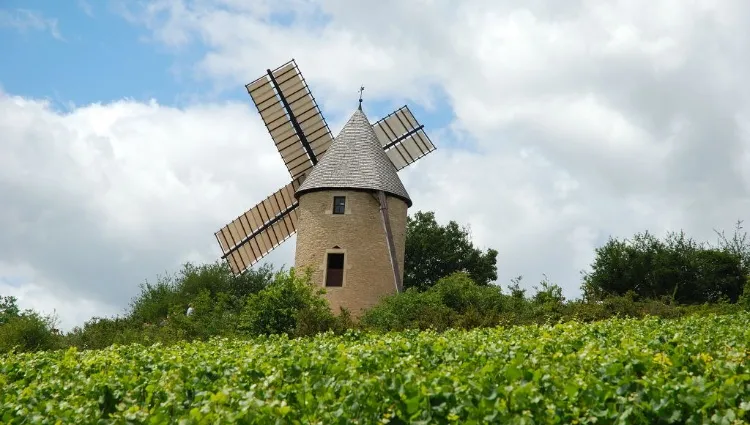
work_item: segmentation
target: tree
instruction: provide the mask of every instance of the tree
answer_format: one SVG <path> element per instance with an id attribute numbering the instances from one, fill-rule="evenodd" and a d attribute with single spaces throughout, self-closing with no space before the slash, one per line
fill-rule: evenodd
<path id="1" fill-rule="evenodd" d="M 0 296 L 0 353 L 6 353 L 12 350 L 22 352 L 51 349 L 57 345 L 59 337 L 53 333 L 55 319 L 50 316 L 44 316 L 30 309 L 21 311 L 17 304 L 17 299 L 13 296 Z"/>
<path id="2" fill-rule="evenodd" d="M 735 227 L 735 231 L 732 238 L 728 239 L 723 231 L 714 230 L 718 237 L 718 246 L 723 251 L 728 252 L 741 258 L 743 267 L 745 267 L 750 271 L 750 241 L 746 232 L 741 232 L 743 228 L 742 224 L 743 220 L 737 220 Z"/>
<path id="3" fill-rule="evenodd" d="M 489 249 L 484 253 L 472 245 L 468 228 L 460 227 L 455 221 L 451 221 L 443 227 L 437 223 L 433 212 L 419 212 L 407 218 L 407 223 L 404 274 L 404 288 L 415 288 L 419 290 L 425 290 L 435 284 L 438 280 L 455 272 L 466 272 L 473 281 L 480 285 L 486 285 L 497 279 L 497 271 L 496 264 L 497 250 Z"/>
<path id="4" fill-rule="evenodd" d="M 147 282 L 141 285 L 141 293 L 131 301 L 129 317 L 138 323 L 150 322 L 157 323 L 164 319 L 168 313 L 184 314 L 189 303 L 194 302 L 200 297 L 208 297 L 209 303 L 217 303 L 223 299 L 222 308 L 237 313 L 243 308 L 246 297 L 250 294 L 258 292 L 272 281 L 273 277 L 272 266 L 267 264 L 261 267 L 250 269 L 238 276 L 233 275 L 225 262 L 216 262 L 197 266 L 187 262 L 178 273 L 158 277 L 155 283 Z"/>
<path id="5" fill-rule="evenodd" d="M 11 319 L 19 316 L 21 312 L 18 306 L 16 297 L 12 296 L 0 296 L 0 326 L 10 321 Z"/>
<path id="6" fill-rule="evenodd" d="M 737 243 L 731 244 L 725 240 L 718 248 L 699 243 L 685 236 L 684 232 L 669 233 L 663 241 L 646 232 L 637 234 L 630 240 L 619 240 L 611 238 L 605 245 L 596 249 L 596 256 L 592 266 L 592 271 L 584 275 L 583 292 L 586 299 L 601 299 L 611 295 L 621 296 L 631 291 L 638 297 L 656 299 L 665 297 L 679 304 L 698 304 L 725 300 L 736 303 L 742 293 L 750 271 L 746 259 L 746 252 L 737 236 L 733 240 Z"/>

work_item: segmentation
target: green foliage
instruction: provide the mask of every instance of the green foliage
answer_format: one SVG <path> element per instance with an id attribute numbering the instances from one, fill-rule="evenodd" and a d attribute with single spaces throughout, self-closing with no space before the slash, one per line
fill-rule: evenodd
<path id="1" fill-rule="evenodd" d="M 737 304 L 724 304 L 680 305 L 670 304 L 657 300 L 645 300 L 635 301 L 633 292 L 620 296 L 612 296 L 596 302 L 586 302 L 579 299 L 568 303 L 564 306 L 562 320 L 577 320 L 588 322 L 604 320 L 614 317 L 641 318 L 652 316 L 670 319 L 694 315 L 721 314 L 733 314 L 743 309 Z"/>
<path id="2" fill-rule="evenodd" d="M 333 332 L 337 334 L 342 334 L 349 330 L 358 327 L 348 310 L 342 308 L 337 316 L 333 315 L 327 305 L 320 305 L 316 302 L 313 307 L 306 307 L 300 310 L 297 316 L 297 325 L 292 336 L 312 336 L 320 333 L 329 332 Z"/>
<path id="3" fill-rule="evenodd" d="M 746 282 L 744 288 L 743 293 L 739 299 L 737 303 L 747 310 L 750 311 L 750 275 L 746 278 Z"/>
<path id="4" fill-rule="evenodd" d="M 214 299 L 222 294 L 226 295 L 227 302 L 230 302 L 229 308 L 241 308 L 244 303 L 245 297 L 259 291 L 271 283 L 273 276 L 272 267 L 267 264 L 256 269 L 251 269 L 238 276 L 233 275 L 225 262 L 208 265 L 196 266 L 188 263 L 181 272 L 181 290 L 188 299 L 198 296 L 202 292 L 207 291 L 210 298 Z"/>
<path id="5" fill-rule="evenodd" d="M 497 279 L 496 264 L 497 250 L 489 249 L 484 253 L 473 246 L 468 229 L 460 227 L 455 221 L 451 221 L 445 226 L 438 225 L 433 212 L 419 212 L 407 218 L 404 273 L 404 287 L 425 290 L 431 286 L 441 278 L 459 271 L 466 271 L 473 281 L 481 285 L 486 285 Z"/>
<path id="6" fill-rule="evenodd" d="M 670 234 L 664 242 L 648 234 L 638 235 L 631 241 L 612 240 L 598 251 L 593 273 L 586 276 L 586 299 L 566 301 L 560 287 L 545 278 L 529 295 L 520 285 L 521 277 L 512 280 L 505 294 L 498 285 L 489 284 L 496 276 L 496 251 L 482 253 L 470 244 L 468 232 L 452 222 L 445 226 L 436 225 L 434 214 L 420 212 L 408 221 L 406 278 L 417 276 L 419 284 L 408 284 L 404 293 L 388 297 L 355 322 L 346 310 L 335 316 L 321 296 L 322 289 L 311 285 L 308 275 L 298 275 L 294 271 L 273 273 L 270 266 L 249 270 L 241 276 L 234 276 L 224 262 L 197 266 L 187 263 L 178 273 L 158 277 L 155 283 L 145 282 L 123 317 L 94 318 L 61 338 L 52 331 L 52 320 L 29 311 L 21 312 L 14 297 L 0 297 L 0 351 L 31 351 L 73 346 L 82 349 L 100 349 L 114 345 L 163 343 L 167 344 L 221 337 L 245 338 L 273 334 L 286 334 L 291 337 L 309 336 L 330 331 L 341 335 L 351 328 L 384 331 L 471 329 L 481 327 L 555 323 L 573 320 L 591 322 L 615 317 L 648 317 L 677 318 L 692 314 L 733 313 L 750 307 L 750 244 L 745 236 L 726 237 L 721 233 L 718 247 L 705 247 L 680 234 Z M 193 306 L 193 315 L 185 315 L 188 304 Z"/>
<path id="7" fill-rule="evenodd" d="M 740 232 L 743 231 L 742 220 L 738 220 L 735 226 L 735 230 L 731 239 L 727 238 L 724 231 L 719 232 L 715 231 L 718 237 L 718 245 L 721 250 L 737 256 L 741 259 L 743 267 L 750 270 L 750 240 L 746 232 Z"/>
<path id="8" fill-rule="evenodd" d="M 188 263 L 178 272 L 172 275 L 159 276 L 154 283 L 147 282 L 141 285 L 141 293 L 131 301 L 130 308 L 125 317 L 107 318 L 95 318 L 74 329 L 65 336 L 65 344 L 83 349 L 97 349 L 116 344 L 145 343 L 173 343 L 184 340 L 204 340 L 214 336 L 232 336 L 237 334 L 237 322 L 248 295 L 259 291 L 270 284 L 273 278 L 271 265 L 249 270 L 240 276 L 234 276 L 225 263 L 217 262 L 198 266 Z M 193 305 L 194 314 L 186 317 L 187 305 Z"/>
<path id="9" fill-rule="evenodd" d="M 60 346 L 61 342 L 60 336 L 56 334 L 55 319 L 50 316 L 44 316 L 31 310 L 21 311 L 17 303 L 17 299 L 12 296 L 0 296 L 0 354 L 12 351 L 23 352 L 54 349 Z"/>
<path id="10" fill-rule="evenodd" d="M 489 326 L 499 323 L 499 314 L 514 302 L 507 296 L 503 295 L 499 287 L 493 285 L 479 286 L 464 272 L 455 272 L 437 281 L 435 285 L 421 292 L 411 287 L 404 292 L 384 298 L 382 302 L 364 313 L 360 319 L 362 326 L 383 331 L 410 329 L 431 329 L 441 331 L 455 327 L 466 327 Z"/>
<path id="11" fill-rule="evenodd" d="M 385 297 L 382 302 L 365 312 L 360 319 L 362 326 L 383 331 L 389 330 L 420 329 L 432 329 L 441 331 L 446 329 L 455 321 L 453 312 L 441 302 L 436 293 L 431 291 L 420 292 L 413 288 L 409 288 L 401 294 Z"/>
<path id="12" fill-rule="evenodd" d="M 493 285 L 481 286 L 474 283 L 466 273 L 458 272 L 441 279 L 426 291 L 419 292 L 412 288 L 403 293 L 386 297 L 380 304 L 365 312 L 359 321 L 363 327 L 380 331 L 399 331 L 409 329 L 428 329 L 442 331 L 453 328 L 468 328 L 553 323 L 575 320 L 587 322 L 603 320 L 614 317 L 642 318 L 648 316 L 675 318 L 693 314 L 703 315 L 712 313 L 727 314 L 743 310 L 740 304 L 717 303 L 687 306 L 647 299 L 638 300 L 632 291 L 620 296 L 610 296 L 598 301 L 575 300 L 567 301 L 562 294 L 562 289 L 545 278 L 529 297 L 520 286 L 520 278 L 515 278 L 509 295 L 503 294 L 499 287 Z"/>
<path id="13" fill-rule="evenodd" d="M 499 286 L 480 286 L 473 281 L 468 273 L 462 272 L 456 272 L 439 280 L 429 291 L 435 294 L 439 302 L 457 313 L 461 314 L 473 309 L 485 310 L 501 303 L 505 299 Z"/>
<path id="14" fill-rule="evenodd" d="M 108 318 L 95 318 L 65 335 L 64 344 L 82 349 L 101 349 L 114 344 L 155 343 L 173 344 L 180 341 L 206 340 L 212 337 L 247 337 L 265 334 L 284 333 L 295 336 L 302 336 L 328 331 L 341 332 L 355 325 L 346 311 L 334 317 L 327 303 L 310 283 L 308 277 L 295 275 L 293 271 L 272 273 L 270 265 L 248 271 L 240 276 L 233 276 L 224 264 L 217 263 L 203 266 L 185 265 L 179 273 L 159 277 L 156 283 L 143 284 L 141 294 L 132 301 L 130 311 L 124 317 Z M 193 314 L 186 315 L 187 305 L 193 306 Z"/>
<path id="15" fill-rule="evenodd" d="M 271 266 L 266 265 L 257 269 L 251 269 L 239 276 L 234 276 L 223 261 L 210 264 L 196 266 L 187 262 L 177 274 L 159 277 L 154 285 L 148 282 L 141 285 L 141 294 L 131 302 L 130 317 L 135 321 L 141 323 L 159 323 L 169 314 L 173 316 L 184 314 L 189 304 L 195 302 L 197 298 L 203 297 L 204 301 L 209 303 L 220 299 L 224 302 L 221 307 L 230 311 L 239 312 L 244 305 L 244 300 L 247 295 L 257 292 L 269 284 L 273 277 Z"/>
<path id="16" fill-rule="evenodd" d="M 750 312 L 724 316 L 697 316 L 674 320 L 651 318 L 640 320 L 615 319 L 592 324 L 570 323 L 436 333 L 431 331 L 382 334 L 351 332 L 341 336 L 323 334 L 313 338 L 291 340 L 285 336 L 262 337 L 249 341 L 220 339 L 167 346 L 115 346 L 99 351 L 66 351 L 0 356 L 0 420 L 5 424 L 42 423 L 173 423 L 315 424 L 386 423 L 482 424 L 487 423 L 530 424 L 600 423 L 613 424 L 658 424 L 747 423 L 750 419 Z"/>
<path id="17" fill-rule="evenodd" d="M 12 317 L 0 326 L 0 353 L 6 353 L 11 351 L 24 352 L 46 350 L 57 348 L 60 344 L 60 337 L 53 333 L 53 322 L 51 318 L 45 317 L 33 312 L 25 312 Z"/>
<path id="18" fill-rule="evenodd" d="M 750 275 L 749 249 L 744 239 L 737 236 L 730 242 L 725 237 L 718 247 L 711 247 L 686 237 L 684 233 L 669 233 L 663 242 L 647 232 L 628 240 L 611 239 L 603 246 L 597 249 L 591 272 L 585 274 L 582 289 L 587 300 L 598 300 L 614 295 L 620 296 L 631 291 L 639 298 L 657 299 L 666 298 L 673 302 L 684 304 L 716 303 L 725 300 L 737 302 L 743 290 L 747 276 Z"/>
<path id="19" fill-rule="evenodd" d="M 302 275 L 297 274 L 293 268 L 287 272 L 281 271 L 276 274 L 272 283 L 258 292 L 249 295 L 245 306 L 240 317 L 239 329 L 243 332 L 253 335 L 286 334 L 298 336 L 316 333 L 334 328 L 336 321 L 325 299 L 321 296 L 323 290 L 315 287 L 311 282 L 309 273 Z"/>
<path id="20" fill-rule="evenodd" d="M 533 298 L 533 302 L 537 304 L 561 304 L 566 300 L 562 294 L 562 288 L 558 285 L 549 282 L 545 274 L 543 281 L 540 282 L 541 288 L 535 287 L 536 292 Z"/>
<path id="21" fill-rule="evenodd" d="M 20 316 L 20 310 L 17 304 L 17 299 L 12 296 L 0 296 L 0 326 L 1 326 L 9 322 L 13 318 Z"/>
<path id="22" fill-rule="evenodd" d="M 76 327 L 64 337 L 68 346 L 73 346 L 83 349 L 101 349 L 116 343 L 123 344 L 137 341 L 141 339 L 139 333 L 138 338 L 133 339 L 133 330 L 137 326 L 132 320 L 118 317 L 112 318 L 106 318 L 94 317 L 84 323 L 83 327 Z"/>

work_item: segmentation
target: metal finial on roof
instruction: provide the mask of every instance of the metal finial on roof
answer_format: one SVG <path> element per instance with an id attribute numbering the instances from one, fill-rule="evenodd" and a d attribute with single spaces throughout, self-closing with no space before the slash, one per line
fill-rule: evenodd
<path id="1" fill-rule="evenodd" d="M 365 87 L 361 86 L 359 90 L 359 105 L 358 109 L 361 110 L 362 110 L 362 100 L 363 102 L 362 95 Z"/>

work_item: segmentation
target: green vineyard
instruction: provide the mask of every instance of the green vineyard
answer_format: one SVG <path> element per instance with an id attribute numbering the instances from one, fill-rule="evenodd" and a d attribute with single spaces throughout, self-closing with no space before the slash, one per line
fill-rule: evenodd
<path id="1" fill-rule="evenodd" d="M 677 320 L 650 318 L 642 320 L 616 319 L 589 324 L 574 323 L 461 331 L 376 334 L 351 332 L 343 336 L 325 335 L 298 341 L 276 336 L 248 341 L 218 339 L 170 346 L 117 346 L 98 351 L 67 351 L 4 355 L 0 360 L 0 418 L 5 424 L 42 423 L 319 424 L 379 423 L 542 424 L 694 424 L 705 423 L 733 424 L 750 422 L 750 313 L 719 316 L 692 316 Z"/>

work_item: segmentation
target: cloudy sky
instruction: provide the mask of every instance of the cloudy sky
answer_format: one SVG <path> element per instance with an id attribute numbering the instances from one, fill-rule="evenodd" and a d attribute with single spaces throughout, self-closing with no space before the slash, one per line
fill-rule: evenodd
<path id="1" fill-rule="evenodd" d="M 413 0 L 409 1 L 216 0 L 94 1 L 3 0 L 0 4 L 0 222 L 0 294 L 18 296 L 21 306 L 57 314 L 65 330 L 95 315 L 121 314 L 141 283 L 178 270 L 182 263 L 215 261 L 220 253 L 213 232 L 290 180 L 288 174 L 243 86 L 265 72 L 295 58 L 335 135 L 355 108 L 359 85 L 365 85 L 365 111 L 373 121 L 408 102 L 439 149 L 400 173 L 417 210 L 433 210 L 441 222 L 452 220 L 470 226 L 476 244 L 497 249 L 500 285 L 521 274 L 529 287 L 546 275 L 571 297 L 579 296 L 580 272 L 589 266 L 595 249 L 611 236 L 626 237 L 647 229 L 659 235 L 682 228 L 700 240 L 715 241 L 714 229 L 731 230 L 736 220 L 750 217 L 750 3 L 744 0 L 484 1 Z M 279 266 L 293 261 L 293 238 L 266 259 Z"/>

